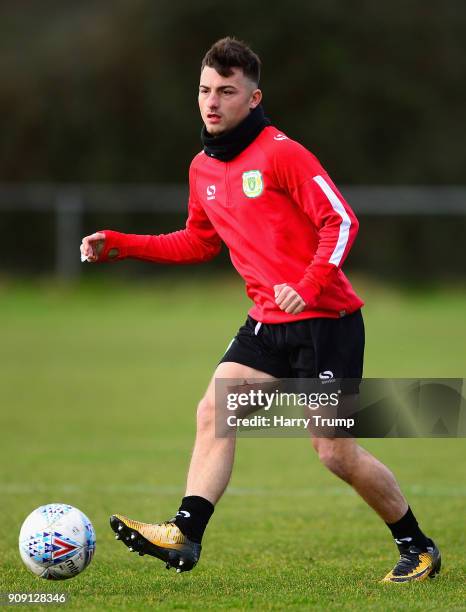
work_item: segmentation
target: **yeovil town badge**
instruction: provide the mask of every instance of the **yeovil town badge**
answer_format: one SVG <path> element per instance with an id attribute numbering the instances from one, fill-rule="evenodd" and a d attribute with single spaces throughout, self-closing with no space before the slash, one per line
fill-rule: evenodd
<path id="1" fill-rule="evenodd" d="M 261 173 L 259 170 L 252 170 L 243 173 L 242 178 L 243 191 L 246 196 L 250 198 L 255 198 L 261 195 L 263 188 L 263 181 Z"/>

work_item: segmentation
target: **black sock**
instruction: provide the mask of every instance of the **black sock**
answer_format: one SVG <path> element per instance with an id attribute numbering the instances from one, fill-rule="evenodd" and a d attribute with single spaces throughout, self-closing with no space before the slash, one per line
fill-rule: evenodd
<path id="1" fill-rule="evenodd" d="M 425 550 L 430 545 L 430 541 L 420 529 L 416 519 L 412 512 L 410 506 L 404 516 L 395 523 L 386 523 L 390 530 L 397 544 L 411 546 L 409 545 L 414 545 L 419 548 Z"/>
<path id="2" fill-rule="evenodd" d="M 188 496 L 183 498 L 182 502 L 176 515 L 174 521 L 184 535 L 190 540 L 197 543 L 201 543 L 202 538 L 208 522 L 214 511 L 214 507 L 212 503 L 204 498 L 199 496 Z"/>

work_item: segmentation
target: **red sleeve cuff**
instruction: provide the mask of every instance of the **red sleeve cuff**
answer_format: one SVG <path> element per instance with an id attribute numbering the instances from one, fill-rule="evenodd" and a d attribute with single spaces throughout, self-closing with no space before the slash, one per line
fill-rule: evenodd
<path id="1" fill-rule="evenodd" d="M 98 262 L 111 262 L 123 259 L 127 256 L 125 241 L 126 234 L 110 230 L 98 230 L 105 235 L 104 247 L 98 258 Z"/>
<path id="2" fill-rule="evenodd" d="M 338 273 L 338 269 L 336 265 L 325 263 L 313 263 L 308 268 L 304 276 L 299 282 L 294 284 L 288 283 L 302 298 L 306 303 L 306 308 L 312 308 L 316 306 L 323 291 L 334 282 Z"/>
<path id="3" fill-rule="evenodd" d="M 309 285 L 305 286 L 300 283 L 287 283 L 290 287 L 294 289 L 306 303 L 306 308 L 311 308 L 316 306 L 318 299 L 320 295 L 320 291 L 317 285 Z"/>

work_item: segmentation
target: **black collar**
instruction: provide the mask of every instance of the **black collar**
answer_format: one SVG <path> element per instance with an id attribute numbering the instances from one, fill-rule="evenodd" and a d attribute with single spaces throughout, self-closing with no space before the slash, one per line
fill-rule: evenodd
<path id="1" fill-rule="evenodd" d="M 264 128 L 272 123 L 265 117 L 263 109 L 261 105 L 253 109 L 250 113 L 242 122 L 233 129 L 223 134 L 216 137 L 210 135 L 204 125 L 201 132 L 201 139 L 204 149 L 205 154 L 221 161 L 229 161 L 235 157 L 248 147 Z"/>

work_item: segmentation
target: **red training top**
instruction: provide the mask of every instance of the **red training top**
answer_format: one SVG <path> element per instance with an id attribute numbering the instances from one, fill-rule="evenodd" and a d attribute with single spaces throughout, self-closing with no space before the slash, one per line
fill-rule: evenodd
<path id="1" fill-rule="evenodd" d="M 189 174 L 190 190 L 186 228 L 169 234 L 153 235 L 136 235 L 104 230 L 106 238 L 100 261 L 108 260 L 109 250 L 118 249 L 116 260 L 130 257 L 162 263 L 192 263 L 208 261 L 219 253 L 222 241 L 227 245 L 233 265 L 246 282 L 247 294 L 255 304 L 248 313 L 256 320 L 265 323 L 281 323 L 313 317 L 337 318 L 358 310 L 363 304 L 340 269 L 357 235 L 358 222 L 353 212 L 314 155 L 270 125 L 263 129 L 254 141 L 232 160 L 227 162 L 212 158 L 201 152 L 192 161 Z M 297 315 L 284 313 L 275 303 L 273 286 L 282 283 L 291 285 L 307 303 L 306 309 Z"/>

